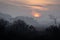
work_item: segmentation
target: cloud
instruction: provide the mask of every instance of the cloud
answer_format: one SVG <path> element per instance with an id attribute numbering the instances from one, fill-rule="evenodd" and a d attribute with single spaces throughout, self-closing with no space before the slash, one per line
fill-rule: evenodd
<path id="1" fill-rule="evenodd" d="M 37 9 L 43 11 L 49 10 L 49 7 L 52 6 L 56 6 L 60 5 L 60 0 L 0 0 L 0 2 L 3 2 L 11 5 L 18 6 L 24 6 L 28 8 L 36 10 L 34 9 Z"/>
<path id="2" fill-rule="evenodd" d="M 49 8 L 46 7 L 49 6 L 60 4 L 60 0 L 0 0 L 0 2 L 4 2 L 10 4 L 10 5 L 19 6 L 24 6 L 32 9 L 36 9 L 44 11 L 45 9 L 45 11 L 49 9 Z"/>
<path id="3" fill-rule="evenodd" d="M 51 4 L 56 3 L 54 4 L 59 3 L 60 3 L 60 0 L 8 0 L 12 2 L 17 2 L 27 4 L 41 4 L 39 5 L 44 4 Z"/>
<path id="4" fill-rule="evenodd" d="M 43 5 L 29 5 L 32 6 L 42 7 L 46 7 Z"/>
<path id="5" fill-rule="evenodd" d="M 43 11 L 49 10 L 48 9 L 48 8 L 36 6 L 27 6 L 30 7 L 32 10 L 37 9 Z"/>
<path id="6" fill-rule="evenodd" d="M 0 0 L 2 2 L 6 2 L 17 3 L 21 3 L 31 5 L 39 5 L 37 4 L 41 5 L 52 4 L 60 4 L 60 0 Z"/>
<path id="7" fill-rule="evenodd" d="M 42 11 L 49 9 L 47 7 L 46 9 L 44 5 L 40 5 L 36 4 L 38 5 L 34 4 L 28 4 L 26 3 L 22 0 L 23 1 L 19 0 L 11 0 L 7 2 L 5 2 L 11 5 L 19 6 L 23 6 L 33 9 L 43 10 Z M 27 3 L 27 0 L 26 1 Z"/>

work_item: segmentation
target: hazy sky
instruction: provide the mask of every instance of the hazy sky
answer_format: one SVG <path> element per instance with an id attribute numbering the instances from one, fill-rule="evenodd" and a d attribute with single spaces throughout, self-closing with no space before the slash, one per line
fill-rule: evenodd
<path id="1" fill-rule="evenodd" d="M 34 17 L 32 15 L 32 11 L 34 14 L 34 12 L 42 14 L 41 15 L 41 17 L 40 18 L 41 22 L 46 22 L 47 21 L 48 23 L 49 19 L 49 16 L 48 15 L 52 14 L 56 16 L 60 16 L 60 0 L 0 0 L 0 12 L 4 13 L 9 14 L 14 17 L 19 16 L 25 16 Z"/>

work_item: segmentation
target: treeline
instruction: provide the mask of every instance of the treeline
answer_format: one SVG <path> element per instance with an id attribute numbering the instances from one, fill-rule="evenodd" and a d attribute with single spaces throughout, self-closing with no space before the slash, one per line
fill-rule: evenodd
<path id="1" fill-rule="evenodd" d="M 38 31 L 34 28 L 35 27 L 31 25 L 27 25 L 24 21 L 20 20 L 15 21 L 12 23 L 8 23 L 10 22 L 3 19 L 0 19 L 0 39 L 9 39 L 13 40 L 16 39 L 16 40 L 21 39 L 35 39 L 39 40 L 38 39 L 45 40 L 49 39 L 47 40 L 52 39 L 59 39 L 60 35 L 60 25 L 58 26 L 54 25 L 56 26 L 52 25 L 44 30 L 45 31 Z"/>

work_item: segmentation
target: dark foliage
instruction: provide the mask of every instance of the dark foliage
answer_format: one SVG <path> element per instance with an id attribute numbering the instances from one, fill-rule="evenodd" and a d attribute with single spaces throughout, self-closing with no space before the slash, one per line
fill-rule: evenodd
<path id="1" fill-rule="evenodd" d="M 0 39 L 8 39 L 9 40 L 9 39 L 13 40 L 17 40 L 20 39 L 18 40 L 23 39 L 29 39 L 27 40 L 31 39 L 35 39 L 39 40 L 37 39 L 45 40 L 58 39 L 59 39 L 60 35 L 60 25 L 58 26 L 51 25 L 48 29 L 47 27 L 46 30 L 45 30 L 41 32 L 42 31 L 38 31 L 31 25 L 32 26 L 27 25 L 24 21 L 20 20 L 14 21 L 13 24 L 9 23 L 10 22 L 3 20 L 5 19 L 0 19 Z"/>

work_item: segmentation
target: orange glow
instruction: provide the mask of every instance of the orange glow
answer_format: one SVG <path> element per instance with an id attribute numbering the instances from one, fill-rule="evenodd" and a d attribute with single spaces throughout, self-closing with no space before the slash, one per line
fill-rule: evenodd
<path id="1" fill-rule="evenodd" d="M 35 12 L 34 17 L 40 17 L 40 15 L 36 13 Z"/>
<path id="2" fill-rule="evenodd" d="M 43 5 L 49 3 L 47 4 L 52 3 L 52 1 L 46 0 L 25 0 L 27 1 L 26 4 L 42 4 Z"/>
<path id="3" fill-rule="evenodd" d="M 51 4 L 55 2 L 54 0 L 6 0 L 10 2 L 16 2 L 14 3 L 19 2 L 20 3 L 21 2 L 22 3 L 32 5 L 30 4 L 34 5 L 32 4 L 38 4 L 42 5 Z"/>
<path id="4" fill-rule="evenodd" d="M 41 14 L 36 12 L 33 12 L 32 15 L 33 17 L 38 18 L 42 15 Z"/>

